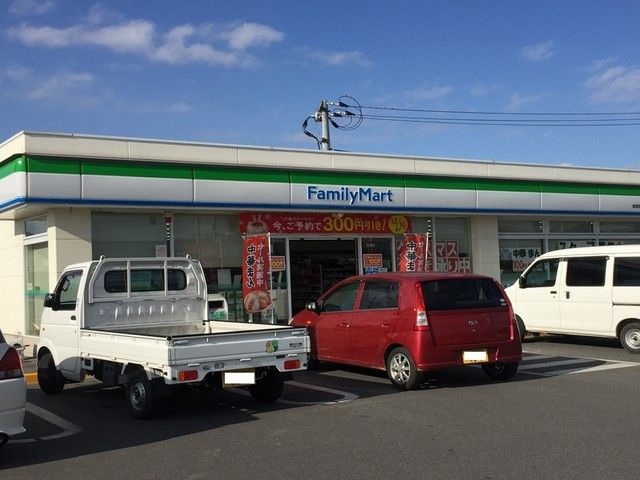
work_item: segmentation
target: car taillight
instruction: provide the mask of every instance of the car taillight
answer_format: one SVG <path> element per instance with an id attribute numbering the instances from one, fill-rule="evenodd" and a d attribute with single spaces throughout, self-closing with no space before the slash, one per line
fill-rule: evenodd
<path id="1" fill-rule="evenodd" d="M 513 339 L 517 337 L 520 338 L 519 336 L 515 314 L 512 307 L 510 306 L 509 305 L 508 311 L 509 319 L 509 323 L 510 339 Z"/>
<path id="2" fill-rule="evenodd" d="M 20 357 L 17 351 L 11 346 L 0 361 L 0 381 L 9 379 L 22 378 L 23 374 Z"/>
<path id="3" fill-rule="evenodd" d="M 297 360 L 285 360 L 284 364 L 284 368 L 285 370 L 298 369 L 300 368 L 301 363 L 299 359 L 295 359 Z"/>
<path id="4" fill-rule="evenodd" d="M 416 319 L 414 327 L 414 330 L 421 331 L 428 330 L 429 326 L 421 284 L 418 281 L 415 285 L 415 292 L 416 304 L 415 308 L 416 314 Z"/>
<path id="5" fill-rule="evenodd" d="M 196 370 L 188 370 L 184 371 L 179 371 L 178 374 L 178 381 L 194 381 L 198 379 L 198 371 Z"/>

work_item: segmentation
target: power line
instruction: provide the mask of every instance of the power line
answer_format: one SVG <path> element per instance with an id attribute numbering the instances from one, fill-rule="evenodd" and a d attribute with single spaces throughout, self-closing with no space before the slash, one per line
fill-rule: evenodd
<path id="1" fill-rule="evenodd" d="M 614 115 L 640 115 L 640 112 L 516 112 L 494 111 L 462 110 L 434 109 L 422 109 L 381 106 L 372 106 L 358 105 L 362 109 L 387 110 L 412 112 L 431 113 L 454 114 L 466 114 L 489 115 L 503 115 L 516 116 L 520 115 L 541 116 L 591 116 Z"/>
<path id="2" fill-rule="evenodd" d="M 430 119 L 415 117 L 395 117 L 397 118 L 378 116 L 371 116 L 363 115 L 363 119 L 405 123 L 418 123 L 439 124 L 462 125 L 493 126 L 511 126 L 544 127 L 592 127 L 615 126 L 633 126 L 640 125 L 640 119 L 636 122 L 602 123 L 515 123 L 512 121 L 486 120 L 487 121 L 470 120 L 466 121 L 462 120 Z"/>

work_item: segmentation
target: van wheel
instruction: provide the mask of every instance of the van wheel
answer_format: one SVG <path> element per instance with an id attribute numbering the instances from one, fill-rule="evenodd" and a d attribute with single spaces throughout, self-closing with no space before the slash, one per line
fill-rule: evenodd
<path id="1" fill-rule="evenodd" d="M 516 316 L 516 322 L 521 342 L 525 339 L 526 333 L 526 328 L 524 323 L 522 319 L 518 316 Z"/>
<path id="2" fill-rule="evenodd" d="M 417 369 L 414 361 L 409 351 L 403 347 L 399 347 L 392 350 L 388 356 L 386 364 L 388 377 L 393 385 L 397 388 L 403 390 L 410 390 L 415 388 L 420 385 L 421 375 Z"/>
<path id="3" fill-rule="evenodd" d="M 155 400 L 152 392 L 151 385 L 145 372 L 139 372 L 134 374 L 128 379 L 125 390 L 125 394 L 127 401 L 128 408 L 132 416 L 139 419 L 148 419 L 154 416 L 155 410 Z"/>
<path id="4" fill-rule="evenodd" d="M 276 371 L 268 371 L 266 375 L 257 380 L 255 384 L 248 387 L 250 393 L 254 400 L 260 403 L 266 404 L 275 402 L 280 396 L 284 387 L 284 379 L 281 373 Z"/>
<path id="5" fill-rule="evenodd" d="M 635 322 L 627 324 L 623 327 L 620 333 L 620 340 L 623 347 L 628 351 L 632 353 L 640 353 L 640 323 Z"/>
<path id="6" fill-rule="evenodd" d="M 66 380 L 62 373 L 56 369 L 55 363 L 51 353 L 47 352 L 38 360 L 37 379 L 41 390 L 48 394 L 58 394 L 62 392 L 65 386 Z"/>
<path id="7" fill-rule="evenodd" d="M 518 369 L 518 362 L 512 362 L 510 363 L 497 363 L 483 364 L 482 367 L 486 375 L 490 378 L 496 380 L 507 380 L 512 378 L 516 373 Z"/>

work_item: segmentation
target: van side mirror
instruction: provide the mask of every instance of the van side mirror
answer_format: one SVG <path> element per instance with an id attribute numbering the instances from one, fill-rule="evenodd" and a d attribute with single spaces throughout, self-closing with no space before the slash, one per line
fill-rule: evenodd
<path id="1" fill-rule="evenodd" d="M 55 294 L 51 293 L 47 293 L 44 298 L 44 307 L 46 308 L 50 308 L 53 310 L 57 310 L 59 306 Z"/>
<path id="2" fill-rule="evenodd" d="M 518 284 L 521 289 L 525 289 L 526 287 L 526 281 L 525 277 L 519 277 L 518 280 Z"/>
<path id="3" fill-rule="evenodd" d="M 310 311 L 314 312 L 315 313 L 319 313 L 319 308 L 318 304 L 314 301 L 307 303 L 305 308 Z"/>

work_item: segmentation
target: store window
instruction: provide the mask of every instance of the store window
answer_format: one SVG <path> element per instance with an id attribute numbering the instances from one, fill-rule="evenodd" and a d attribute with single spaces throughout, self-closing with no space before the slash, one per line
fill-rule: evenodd
<path id="1" fill-rule="evenodd" d="M 585 239 L 575 238 L 573 239 L 549 239 L 548 244 L 549 251 L 561 249 L 565 249 L 583 247 L 589 247 L 596 246 L 597 244 L 596 240 L 592 238 Z"/>
<path id="2" fill-rule="evenodd" d="M 500 261 L 501 283 L 505 286 L 509 286 L 516 282 L 521 273 L 527 269 L 536 258 L 543 253 L 543 241 L 540 239 L 501 239 L 499 242 L 499 255 Z"/>
<path id="3" fill-rule="evenodd" d="M 435 218 L 435 270 L 442 272 L 471 272 L 470 231 L 468 219 L 464 218 Z"/>
<path id="4" fill-rule="evenodd" d="M 184 256 L 188 254 L 201 262 L 207 282 L 207 289 L 210 296 L 223 295 L 228 303 L 228 319 L 234 321 L 247 321 L 249 316 L 245 313 L 242 297 L 242 285 L 241 281 L 242 269 L 242 239 L 239 228 L 239 220 L 237 216 L 225 215 L 197 215 L 175 214 L 173 218 L 174 251 L 176 256 Z"/>
<path id="5" fill-rule="evenodd" d="M 47 233 L 48 221 L 46 216 L 39 217 L 25 220 L 25 236 L 28 237 L 42 234 Z"/>
<path id="6" fill-rule="evenodd" d="M 393 271 L 391 247 L 392 243 L 389 238 L 361 238 L 362 252 L 362 266 L 364 274 L 386 272 Z"/>
<path id="7" fill-rule="evenodd" d="M 591 233 L 594 231 L 594 227 L 593 222 L 585 221 L 549 221 L 549 229 L 550 233 Z"/>
<path id="8" fill-rule="evenodd" d="M 542 233 L 543 229 L 543 222 L 539 220 L 516 220 L 505 218 L 500 218 L 498 221 L 498 229 L 500 233 Z"/>
<path id="9" fill-rule="evenodd" d="M 129 214 L 94 212 L 92 216 L 92 253 L 93 259 L 99 259 L 101 255 L 112 258 L 135 257 L 144 257 L 167 256 L 167 235 L 164 216 L 160 214 Z"/>
<path id="10" fill-rule="evenodd" d="M 640 222 L 624 221 L 626 222 L 608 221 L 600 221 L 599 226 L 600 233 L 609 233 L 632 234 L 640 234 Z"/>

